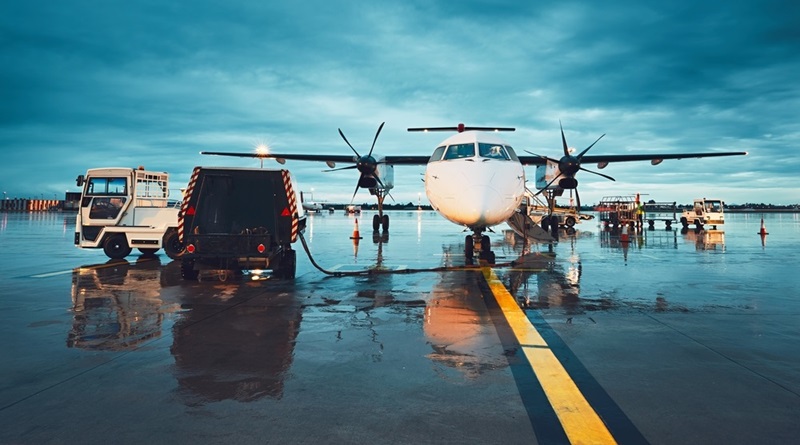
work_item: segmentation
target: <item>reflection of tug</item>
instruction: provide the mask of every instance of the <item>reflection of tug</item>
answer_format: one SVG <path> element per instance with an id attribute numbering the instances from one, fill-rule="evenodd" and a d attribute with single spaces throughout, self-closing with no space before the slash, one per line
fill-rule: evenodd
<path id="1" fill-rule="evenodd" d="M 114 350 L 125 350 L 134 348 L 146 340 L 160 336 L 164 314 L 178 310 L 178 306 L 165 306 L 161 298 L 162 287 L 169 278 L 161 267 L 158 257 L 151 257 L 133 265 L 123 260 L 113 260 L 101 266 L 75 269 L 72 276 L 73 325 L 68 335 L 66 346 L 85 349 Z"/>
<path id="2" fill-rule="evenodd" d="M 725 247 L 725 232 L 720 230 L 713 230 L 691 231 L 682 231 L 688 241 L 694 241 L 697 250 L 719 250 L 724 251 Z"/>

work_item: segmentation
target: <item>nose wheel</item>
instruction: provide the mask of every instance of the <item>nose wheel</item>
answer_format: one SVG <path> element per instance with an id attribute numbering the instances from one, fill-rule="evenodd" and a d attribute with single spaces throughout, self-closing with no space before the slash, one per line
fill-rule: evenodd
<path id="1" fill-rule="evenodd" d="M 481 233 L 476 231 L 474 234 L 465 236 L 465 259 L 468 264 L 472 264 L 476 253 L 481 260 L 485 260 L 489 264 L 495 264 L 496 259 L 495 254 L 491 249 L 491 243 L 490 238 L 486 235 L 481 235 Z"/>

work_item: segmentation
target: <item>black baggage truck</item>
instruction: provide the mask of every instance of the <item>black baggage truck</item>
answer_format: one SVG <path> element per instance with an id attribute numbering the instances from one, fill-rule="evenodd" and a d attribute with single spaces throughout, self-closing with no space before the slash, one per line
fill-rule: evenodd
<path id="1" fill-rule="evenodd" d="M 184 279 L 191 280 L 197 279 L 201 271 L 216 271 L 223 280 L 231 274 L 240 274 L 244 270 L 271 270 L 273 278 L 290 279 L 295 278 L 296 266 L 296 252 L 291 246 L 297 239 L 299 233 L 305 229 L 306 219 L 299 197 L 299 192 L 288 170 L 277 170 L 211 167 L 195 167 L 185 193 L 179 217 L 178 231 L 186 250 L 181 258 L 181 272 Z"/>

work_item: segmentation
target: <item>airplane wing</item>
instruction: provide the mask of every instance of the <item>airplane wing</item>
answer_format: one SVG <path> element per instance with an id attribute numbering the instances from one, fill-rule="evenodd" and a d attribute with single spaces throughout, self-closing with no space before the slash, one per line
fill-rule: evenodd
<path id="1" fill-rule="evenodd" d="M 676 159 L 695 158 L 747 155 L 747 152 L 708 152 L 706 153 L 681 153 L 659 154 L 641 154 L 619 155 L 584 155 L 581 159 L 581 163 L 595 163 L 599 164 L 617 162 L 642 161 L 654 161 L 657 163 L 667 159 Z M 546 158 L 538 156 L 518 156 L 522 165 L 542 165 L 546 163 Z"/>
<path id="2" fill-rule="evenodd" d="M 205 155 L 212 155 L 238 157 L 245 157 L 263 159 L 295 160 L 304 161 L 312 161 L 342 163 L 358 163 L 358 158 L 353 155 L 334 155 L 275 153 L 255 153 L 211 152 L 201 151 L 200 154 Z M 387 156 L 377 161 L 380 163 L 395 165 L 426 165 L 431 156 Z"/>
<path id="3" fill-rule="evenodd" d="M 211 152 L 201 151 L 200 154 L 205 155 L 230 156 L 233 157 L 245 157 L 261 159 L 270 159 L 293 160 L 309 161 L 353 163 L 357 163 L 358 159 L 353 155 L 324 155 L 302 154 L 276 153 L 257 153 Z"/>

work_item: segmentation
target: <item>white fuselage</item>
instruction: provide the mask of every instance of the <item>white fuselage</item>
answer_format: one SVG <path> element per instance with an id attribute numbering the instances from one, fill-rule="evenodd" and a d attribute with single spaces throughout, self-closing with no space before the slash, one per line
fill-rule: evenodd
<path id="1" fill-rule="evenodd" d="M 523 167 L 510 146 L 494 134 L 474 131 L 466 131 L 455 135 L 442 142 L 435 151 L 426 167 L 425 178 L 426 194 L 432 206 L 444 217 L 454 223 L 479 230 L 505 222 L 519 207 L 525 191 L 525 175 Z"/>

